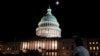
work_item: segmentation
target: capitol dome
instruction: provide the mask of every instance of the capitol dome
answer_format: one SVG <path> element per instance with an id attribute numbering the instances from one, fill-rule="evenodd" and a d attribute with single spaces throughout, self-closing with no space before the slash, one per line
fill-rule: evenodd
<path id="1" fill-rule="evenodd" d="M 38 24 L 38 28 L 36 28 L 36 34 L 37 36 L 50 38 L 61 37 L 61 29 L 59 28 L 59 24 L 56 18 L 51 12 L 52 11 L 49 5 L 49 9 L 48 7 L 47 12 L 45 16 L 43 16 Z"/>
<path id="2" fill-rule="evenodd" d="M 53 25 L 51 26 L 55 25 L 53 26 L 59 26 L 59 22 L 58 24 L 56 17 L 50 12 L 52 11 L 50 7 L 47 9 L 47 14 L 42 17 L 38 25 L 39 26 L 45 25 L 47 22 L 48 26 Z"/>
<path id="3" fill-rule="evenodd" d="M 46 15 L 42 17 L 41 21 L 50 21 L 57 22 L 56 17 L 51 14 L 46 14 Z"/>

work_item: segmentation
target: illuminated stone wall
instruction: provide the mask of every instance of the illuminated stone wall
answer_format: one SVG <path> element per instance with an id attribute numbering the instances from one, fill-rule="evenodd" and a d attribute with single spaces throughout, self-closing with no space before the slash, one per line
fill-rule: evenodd
<path id="1" fill-rule="evenodd" d="M 18 42 L 13 43 L 15 42 L 9 42 L 1 44 L 3 43 L 0 43 L 0 52 L 4 54 L 10 53 L 14 54 L 16 52 L 17 53 L 21 50 L 24 52 L 28 52 L 25 50 L 29 49 L 27 50 L 39 50 L 41 53 L 41 49 L 38 48 L 40 47 L 44 50 L 46 51 L 42 51 L 43 55 L 50 56 L 73 56 L 74 54 L 74 48 L 76 47 L 75 44 L 74 40 L 76 39 L 72 38 L 62 38 L 58 39 L 54 38 L 54 39 L 49 38 L 45 38 L 43 39 L 39 38 L 37 39 L 27 40 L 19 42 Z M 82 38 L 84 44 L 87 49 L 89 50 L 90 54 L 94 56 L 97 55 L 99 56 L 100 54 L 100 38 L 96 39 L 98 38 Z"/>
<path id="2" fill-rule="evenodd" d="M 40 48 L 44 51 L 41 51 L 43 54 L 44 55 L 57 56 L 58 44 L 58 40 L 54 39 L 56 40 L 46 39 L 44 40 L 39 40 L 27 41 L 21 42 L 20 50 L 24 51 L 22 52 L 27 52 L 27 50 L 36 50 L 40 51 L 39 48 Z"/>

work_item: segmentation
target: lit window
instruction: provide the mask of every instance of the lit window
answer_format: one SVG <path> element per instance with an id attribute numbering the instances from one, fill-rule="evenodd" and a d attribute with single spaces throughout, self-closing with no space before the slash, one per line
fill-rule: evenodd
<path id="1" fill-rule="evenodd" d="M 29 43 L 27 42 L 23 42 L 23 49 L 25 49 L 29 48 Z"/>
<path id="2" fill-rule="evenodd" d="M 23 49 L 26 49 L 27 47 L 27 42 L 23 42 Z"/>
<path id="3" fill-rule="evenodd" d="M 57 40 L 55 40 L 55 49 L 57 49 Z"/>
<path id="4" fill-rule="evenodd" d="M 55 52 L 55 56 L 57 56 L 57 52 Z"/>
<path id="5" fill-rule="evenodd" d="M 35 41 L 35 50 L 36 50 L 38 45 L 38 41 Z"/>
<path id="6" fill-rule="evenodd" d="M 10 50 L 10 48 L 7 48 L 7 50 Z"/>
<path id="7" fill-rule="evenodd" d="M 91 42 L 88 43 L 91 44 Z"/>
<path id="8" fill-rule="evenodd" d="M 51 56 L 51 52 L 49 52 L 49 55 Z"/>
<path id="9" fill-rule="evenodd" d="M 95 43 L 98 44 L 98 42 Z"/>
<path id="10" fill-rule="evenodd" d="M 92 47 L 90 47 L 90 50 L 92 50 Z"/>
<path id="11" fill-rule="evenodd" d="M 48 55 L 48 52 L 46 52 L 46 55 Z"/>
<path id="12" fill-rule="evenodd" d="M 37 48 L 39 48 L 39 41 L 37 41 Z"/>
<path id="13" fill-rule="evenodd" d="M 65 49 L 63 46 L 62 49 Z"/>
<path id="14" fill-rule="evenodd" d="M 96 47 L 98 51 L 99 49 L 98 45 L 97 47 Z"/>
<path id="15" fill-rule="evenodd" d="M 1 51 L 1 47 L 0 49 Z"/>
<path id="16" fill-rule="evenodd" d="M 54 52 L 52 52 L 52 56 L 54 56 Z"/>
<path id="17" fill-rule="evenodd" d="M 92 43 L 95 44 L 95 42 Z"/>
<path id="18" fill-rule="evenodd" d="M 45 46 L 45 42 L 42 43 L 42 47 L 44 50 Z"/>
<path id="19" fill-rule="evenodd" d="M 98 53 L 96 53 L 94 54 L 98 56 Z"/>
<path id="20" fill-rule="evenodd" d="M 52 41 L 52 49 L 56 48 L 55 47 L 55 43 L 56 42 Z"/>
<path id="21" fill-rule="evenodd" d="M 93 50 L 95 50 L 95 47 L 93 47 Z"/>
<path id="22" fill-rule="evenodd" d="M 40 41 L 38 40 L 37 44 L 37 48 L 42 47 L 42 41 Z"/>

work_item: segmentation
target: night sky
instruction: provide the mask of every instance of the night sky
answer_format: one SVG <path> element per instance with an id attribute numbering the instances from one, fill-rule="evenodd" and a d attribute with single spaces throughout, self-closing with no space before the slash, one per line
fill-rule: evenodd
<path id="1" fill-rule="evenodd" d="M 100 23 L 99 11 L 100 11 L 99 7 L 100 7 L 99 5 L 100 4 L 95 1 L 74 1 L 58 0 L 35 0 L 31 1 L 2 1 L 0 7 L 0 15 L 1 13 L 0 22 L 0 40 L 2 41 L 13 40 L 15 38 L 18 40 L 26 39 L 31 38 L 35 36 L 35 29 L 37 28 L 38 24 L 39 20 L 40 22 L 41 17 L 45 15 L 47 11 L 46 11 L 48 7 L 48 4 L 50 4 L 52 9 L 52 14 L 56 16 L 57 19 L 60 24 L 60 28 L 62 29 L 62 37 L 64 38 L 68 38 L 72 36 L 73 35 L 77 35 L 83 37 L 100 37 L 100 33 L 99 29 Z M 54 2 L 59 1 L 59 5 L 54 4 L 56 3 Z"/>

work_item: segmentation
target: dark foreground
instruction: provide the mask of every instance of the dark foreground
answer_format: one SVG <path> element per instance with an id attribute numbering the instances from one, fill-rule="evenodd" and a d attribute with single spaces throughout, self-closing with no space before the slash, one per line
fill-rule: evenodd
<path id="1" fill-rule="evenodd" d="M 42 56 L 42 54 L 38 52 L 30 52 L 24 53 L 20 52 L 19 54 L 4 54 L 0 53 L 0 56 Z"/>
<path id="2" fill-rule="evenodd" d="M 11 54 L 0 54 L 0 56 L 40 56 L 42 55 L 30 54 L 15 54 L 17 55 Z"/>

